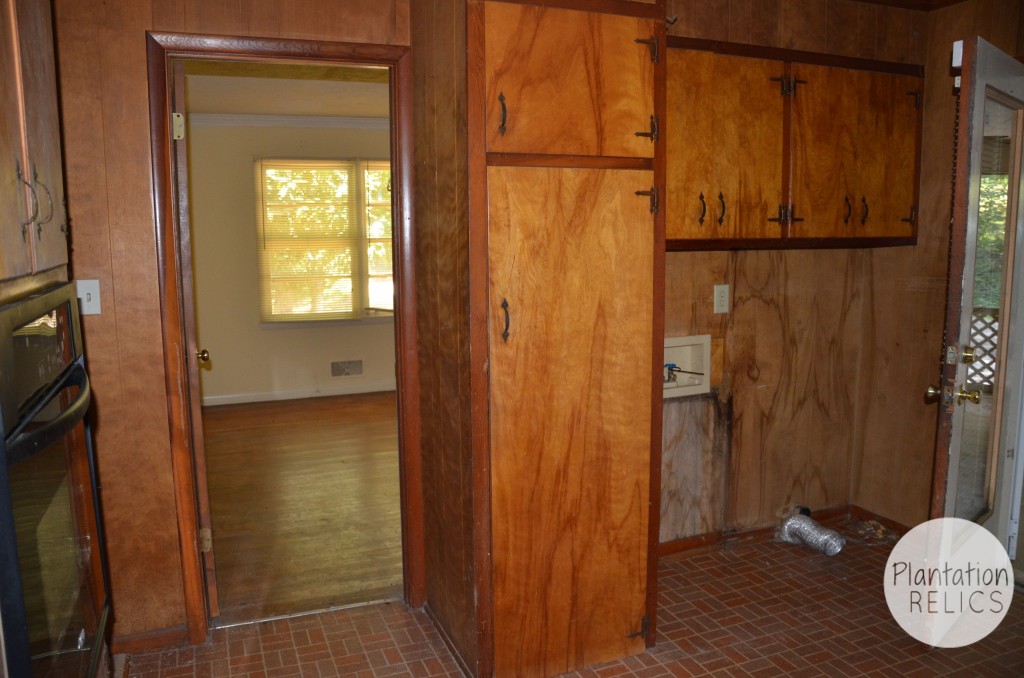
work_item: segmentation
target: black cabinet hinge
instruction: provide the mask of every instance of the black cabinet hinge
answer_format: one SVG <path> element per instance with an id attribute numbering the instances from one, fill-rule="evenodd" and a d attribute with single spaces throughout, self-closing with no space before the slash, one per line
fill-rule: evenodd
<path id="1" fill-rule="evenodd" d="M 650 115 L 649 132 L 635 132 L 635 136 L 649 138 L 654 143 L 658 142 L 659 134 L 659 127 L 657 115 Z"/>
<path id="2" fill-rule="evenodd" d="M 658 191 L 656 187 L 651 187 L 650 190 L 642 191 L 636 191 L 634 195 L 641 196 L 648 196 L 650 200 L 650 210 L 651 214 L 656 214 L 658 211 Z"/>
<path id="3" fill-rule="evenodd" d="M 657 36 L 653 36 L 646 39 L 640 38 L 635 39 L 635 43 L 648 45 L 650 50 L 650 59 L 652 63 L 658 63 L 659 59 L 659 44 Z"/>
<path id="4" fill-rule="evenodd" d="M 917 221 L 917 208 L 912 206 L 910 210 L 910 216 L 906 218 L 901 218 L 900 221 L 905 223 L 909 223 L 915 225 Z"/>
<path id="5" fill-rule="evenodd" d="M 768 218 L 769 222 L 777 223 L 781 226 L 789 223 L 789 206 L 780 204 L 778 207 L 778 216 L 774 218 Z"/>
<path id="6" fill-rule="evenodd" d="M 920 90 L 914 90 L 912 91 L 908 91 L 906 95 L 914 97 L 915 109 L 920 109 L 922 104 L 922 94 Z"/>
<path id="7" fill-rule="evenodd" d="M 806 80 L 791 77 L 784 75 L 782 76 L 774 77 L 770 78 L 771 81 L 780 83 L 780 93 L 783 97 L 796 95 L 797 85 L 802 84 L 807 84 Z"/>
<path id="8" fill-rule="evenodd" d="M 649 632 L 649 628 L 650 622 L 649 615 L 643 615 L 641 622 L 641 626 L 639 630 L 635 632 L 631 633 L 626 637 L 630 638 L 634 638 L 638 637 L 647 638 Z"/>

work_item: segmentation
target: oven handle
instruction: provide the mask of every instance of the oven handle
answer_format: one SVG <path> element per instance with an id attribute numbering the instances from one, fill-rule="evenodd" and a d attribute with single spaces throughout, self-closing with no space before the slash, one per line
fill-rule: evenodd
<path id="1" fill-rule="evenodd" d="M 68 434 L 85 416 L 91 401 L 91 390 L 87 373 L 82 363 L 74 363 L 52 390 L 50 396 L 38 403 L 23 419 L 24 423 L 30 422 L 35 415 L 47 405 L 60 390 L 73 385 L 79 387 L 79 392 L 74 402 L 53 419 L 41 427 L 27 431 L 16 429 L 6 443 L 7 453 L 7 463 L 9 467 L 32 456 L 37 452 L 48 447 Z"/>

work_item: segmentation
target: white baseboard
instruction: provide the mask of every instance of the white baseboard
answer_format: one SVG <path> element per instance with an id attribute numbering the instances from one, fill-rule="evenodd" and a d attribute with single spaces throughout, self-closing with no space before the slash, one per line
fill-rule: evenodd
<path id="1" fill-rule="evenodd" d="M 203 396 L 202 400 L 203 406 L 209 406 L 298 399 L 325 396 L 348 395 L 396 390 L 396 382 L 392 380 L 382 380 L 373 382 L 363 382 L 356 384 L 335 387 L 330 389 L 303 389 L 295 390 L 230 394 L 210 396 Z"/>

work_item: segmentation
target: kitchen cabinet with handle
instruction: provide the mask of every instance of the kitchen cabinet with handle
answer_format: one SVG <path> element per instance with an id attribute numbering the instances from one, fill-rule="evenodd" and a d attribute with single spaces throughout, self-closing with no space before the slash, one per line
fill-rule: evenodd
<path id="1" fill-rule="evenodd" d="M 792 224 L 790 237 L 852 238 L 912 236 L 914 231 L 918 107 L 920 80 L 909 76 L 807 64 L 793 64 L 793 154 Z"/>
<path id="2" fill-rule="evenodd" d="M 809 54 L 675 38 L 669 56 L 667 136 L 668 194 L 668 249 L 835 247 L 905 244 L 915 243 L 921 84 L 917 67 L 821 56 L 822 63 L 804 63 Z"/>
<path id="3" fill-rule="evenodd" d="M 1 236 L 5 253 L 0 259 L 0 280 L 49 270 L 67 263 L 67 221 L 65 213 L 62 155 L 58 115 L 51 9 L 49 0 L 1 0 L 5 4 L 0 66 L 6 84 L 0 97 L 2 129 L 0 135 L 0 196 L 3 211 Z"/>
<path id="4" fill-rule="evenodd" d="M 782 228 L 767 219 L 776 216 L 783 192 L 783 100 L 779 93 L 779 83 L 771 81 L 784 75 L 785 64 L 779 61 L 718 54 L 706 51 L 672 49 L 668 55 L 667 153 L 669 158 L 666 232 L 669 239 L 693 238 L 698 239 L 779 238 Z"/>
<path id="5" fill-rule="evenodd" d="M 494 153 L 534 153 L 570 155 L 654 157 L 653 135 L 658 135 L 653 99 L 653 76 L 655 59 L 661 57 L 656 35 L 656 22 L 644 18 L 497 2 L 488 3 L 485 15 L 485 69 L 487 113 L 487 151 Z"/>
<path id="6" fill-rule="evenodd" d="M 652 327 L 654 223 L 647 198 L 635 192 L 653 182 L 651 171 L 510 167 L 491 167 L 488 172 L 489 194 L 490 409 L 495 661 L 496 675 L 550 675 L 644 651 L 645 640 L 641 631 L 646 611 L 650 472 L 651 381 L 634 368 L 652 364 L 652 342 L 635 339 L 649 335 Z"/>

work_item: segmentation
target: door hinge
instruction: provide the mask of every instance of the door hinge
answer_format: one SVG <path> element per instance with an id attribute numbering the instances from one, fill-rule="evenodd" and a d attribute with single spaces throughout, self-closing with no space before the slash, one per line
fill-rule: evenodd
<path id="1" fill-rule="evenodd" d="M 172 140 L 183 140 L 185 137 L 185 119 L 183 114 L 179 113 L 172 113 Z"/>
<path id="2" fill-rule="evenodd" d="M 908 91 L 907 94 L 909 96 L 913 96 L 915 104 L 915 109 L 921 109 L 921 100 L 922 94 L 920 90 L 914 90 L 912 91 Z"/>
<path id="3" fill-rule="evenodd" d="M 777 223 L 781 226 L 788 224 L 790 219 L 789 212 L 789 206 L 780 204 L 778 207 L 778 216 L 773 218 L 768 218 L 769 222 Z"/>
<path id="4" fill-rule="evenodd" d="M 795 78 L 786 75 L 769 78 L 772 81 L 780 83 L 780 94 L 784 97 L 796 95 L 797 85 L 802 84 L 807 84 L 806 80 Z"/>
<path id="5" fill-rule="evenodd" d="M 642 637 L 645 638 L 648 636 L 650 620 L 648 615 L 643 615 L 641 622 L 641 626 L 639 630 L 628 635 L 627 637 L 630 638 Z"/>
<path id="6" fill-rule="evenodd" d="M 656 214 L 658 211 L 658 191 L 656 187 L 651 187 L 651 189 L 646 191 L 636 191 L 634 195 L 641 196 L 648 196 L 650 199 L 650 210 L 651 214 Z"/>
<path id="7" fill-rule="evenodd" d="M 658 63 L 659 59 L 659 44 L 657 36 L 653 36 L 647 39 L 641 38 L 635 39 L 635 43 L 648 45 L 650 52 L 650 59 L 652 63 Z"/>
<path id="8" fill-rule="evenodd" d="M 656 143 L 658 141 L 659 133 L 658 119 L 656 115 L 651 115 L 650 117 L 649 132 L 635 132 L 635 136 L 640 137 L 645 137 Z"/>
<path id="9" fill-rule="evenodd" d="M 208 553 L 212 551 L 212 532 L 211 528 L 201 528 L 199 531 L 199 549 L 201 553 Z"/>
<path id="10" fill-rule="evenodd" d="M 1006 454 L 1007 459 L 1014 459 L 1015 455 L 1015 448 L 1008 448 Z"/>

